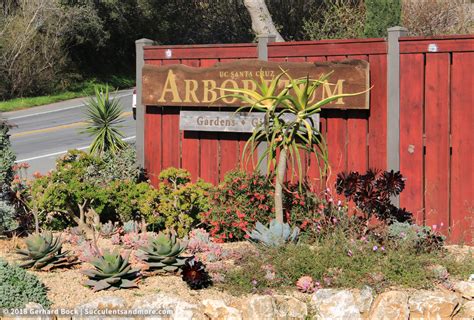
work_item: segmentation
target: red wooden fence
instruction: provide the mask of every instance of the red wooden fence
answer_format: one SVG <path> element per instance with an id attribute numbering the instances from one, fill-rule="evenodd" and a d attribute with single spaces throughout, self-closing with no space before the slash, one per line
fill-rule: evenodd
<path id="1" fill-rule="evenodd" d="M 401 69 L 400 90 L 400 164 L 402 174 L 407 178 L 406 187 L 400 198 L 401 205 L 414 213 L 418 222 L 438 226 L 445 234 L 450 227 L 450 239 L 454 242 L 471 242 L 474 228 L 474 137 L 472 131 L 474 120 L 473 99 L 474 35 L 444 38 L 400 38 Z M 387 42 L 383 39 L 345 40 L 274 43 L 268 45 L 269 61 L 332 61 L 350 58 L 367 60 L 370 64 L 370 81 L 373 88 L 370 93 L 370 110 L 323 110 L 321 117 L 321 130 L 327 140 L 332 171 L 330 182 L 334 182 L 336 173 L 350 170 L 363 171 L 369 168 L 386 169 L 387 121 Z M 200 177 L 213 183 L 220 182 L 226 172 L 240 165 L 240 156 L 248 135 L 231 133 L 179 132 L 179 110 L 184 108 L 176 108 L 147 106 L 145 117 L 145 166 L 154 184 L 160 171 L 171 166 L 187 168 L 194 177 Z M 217 62 L 257 58 L 256 44 L 232 45 L 162 46 L 144 47 L 144 63 L 157 65 L 178 63 L 199 67 L 211 66 Z M 318 181 L 318 168 L 314 157 L 305 157 L 307 176 L 314 181 Z M 436 53 L 428 52 L 428 46 L 434 43 L 437 49 Z M 166 58 L 167 49 L 172 49 L 172 59 Z"/>

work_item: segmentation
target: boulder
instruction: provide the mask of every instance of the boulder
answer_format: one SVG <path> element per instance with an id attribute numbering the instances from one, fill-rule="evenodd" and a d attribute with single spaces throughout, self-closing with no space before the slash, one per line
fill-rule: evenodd
<path id="1" fill-rule="evenodd" d="M 435 292 L 424 290 L 414 292 L 408 301 L 410 312 L 410 319 L 440 319 L 449 318 L 458 311 L 459 308 L 462 301 L 456 294 L 445 292 Z"/>
<path id="2" fill-rule="evenodd" d="M 308 314 L 308 309 L 306 303 L 293 297 L 289 296 L 279 295 L 274 296 L 276 308 L 275 313 L 275 319 L 306 319 Z"/>
<path id="3" fill-rule="evenodd" d="M 163 294 L 158 294 L 154 295 L 148 296 L 135 301 L 130 309 L 147 311 L 154 310 L 162 313 L 152 316 L 135 316 L 135 319 L 157 320 L 165 318 L 168 319 L 184 320 L 199 319 L 207 319 L 198 308 L 197 306 L 175 297 L 168 296 Z M 163 314 L 164 311 L 168 314 Z"/>
<path id="4" fill-rule="evenodd" d="M 202 313 L 210 319 L 223 320 L 241 320 L 242 318 L 241 312 L 237 309 L 232 307 L 227 306 L 222 300 L 218 300 L 206 299 L 201 302 L 201 309 Z"/>
<path id="5" fill-rule="evenodd" d="M 353 293 L 348 290 L 326 289 L 319 289 L 312 297 L 311 304 L 314 309 L 317 319 L 361 319 L 360 311 Z"/>
<path id="6" fill-rule="evenodd" d="M 359 312 L 364 314 L 369 312 L 375 295 L 374 291 L 371 287 L 366 285 L 362 289 L 353 291 L 355 302 L 359 310 Z"/>
<path id="7" fill-rule="evenodd" d="M 473 300 L 474 298 L 474 281 L 461 281 L 454 283 L 453 287 L 455 291 L 459 293 L 465 298 L 469 300 Z"/>
<path id="8" fill-rule="evenodd" d="M 470 320 L 474 319 L 474 301 L 468 301 L 461 307 L 459 313 L 456 314 L 453 318 L 453 319 L 458 320 L 462 320 L 466 319 L 467 320 L 469 319 Z"/>
<path id="9" fill-rule="evenodd" d="M 275 317 L 276 304 L 272 296 L 266 295 L 253 295 L 247 299 L 243 300 L 239 308 L 242 312 L 243 319 L 248 320 L 258 319 L 261 320 L 267 320 L 274 319 Z"/>
<path id="10" fill-rule="evenodd" d="M 400 291 L 389 291 L 381 294 L 376 298 L 374 302 L 371 310 L 369 314 L 369 319 L 378 320 L 394 320 L 392 319 L 403 320 L 408 319 L 409 317 L 408 295 L 404 292 Z"/>
<path id="11" fill-rule="evenodd" d="M 28 310 L 28 314 L 26 315 L 8 316 L 1 316 L 0 318 L 3 320 L 3 319 L 8 320 L 51 320 L 55 319 L 55 315 L 50 315 L 42 314 L 40 313 L 46 311 L 41 304 L 33 302 L 30 302 L 25 305 L 24 309 Z"/>
<path id="12" fill-rule="evenodd" d="M 122 310 L 126 309 L 126 302 L 123 298 L 114 296 L 103 296 L 90 301 L 80 305 L 75 308 L 75 315 L 71 317 L 74 320 L 88 319 L 89 320 L 98 320 L 107 316 L 103 314 L 98 314 L 98 312 L 106 312 L 106 310 Z M 121 319 L 125 320 L 132 318 L 114 317 L 109 315 L 106 319 Z"/>

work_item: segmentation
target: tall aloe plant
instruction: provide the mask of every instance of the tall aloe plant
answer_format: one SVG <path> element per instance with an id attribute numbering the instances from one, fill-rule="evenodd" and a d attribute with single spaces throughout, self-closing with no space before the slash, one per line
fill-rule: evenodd
<path id="1" fill-rule="evenodd" d="M 242 89 L 221 89 L 231 93 L 221 98 L 232 97 L 241 100 L 245 105 L 236 111 L 239 112 L 244 110 L 265 112 L 265 120 L 262 124 L 256 127 L 244 148 L 243 157 L 252 157 L 259 144 L 267 141 L 266 148 L 259 158 L 257 164 L 258 169 L 267 158 L 267 171 L 268 175 L 275 167 L 275 208 L 277 221 L 283 222 L 283 184 L 286 173 L 288 160 L 291 160 L 292 166 L 297 168 L 300 183 L 303 177 L 303 166 L 301 162 L 300 151 L 302 150 L 313 153 L 320 164 L 320 170 L 323 177 L 328 167 L 328 155 L 325 141 L 314 122 L 312 117 L 321 111 L 321 107 L 331 102 L 344 97 L 354 96 L 365 92 L 349 94 L 339 94 L 317 101 L 313 101 L 313 95 L 318 88 L 326 83 L 331 73 L 322 76 L 317 80 L 306 78 L 294 79 L 283 70 L 278 76 L 269 81 L 261 77 L 259 81 L 255 81 L 256 90 Z M 281 78 L 287 78 L 285 86 L 280 85 Z M 293 115 L 289 121 L 288 114 Z"/>
<path id="2" fill-rule="evenodd" d="M 87 117 L 85 130 L 82 132 L 87 133 L 93 137 L 93 140 L 90 146 L 90 152 L 94 154 L 101 155 L 107 152 L 115 153 L 117 151 L 124 148 L 126 144 L 122 139 L 124 138 L 123 134 L 120 130 L 120 124 L 124 121 L 121 116 L 122 110 L 119 101 L 115 98 L 110 98 L 108 85 L 103 88 L 95 87 L 95 98 L 90 98 L 87 104 L 86 118 Z"/>

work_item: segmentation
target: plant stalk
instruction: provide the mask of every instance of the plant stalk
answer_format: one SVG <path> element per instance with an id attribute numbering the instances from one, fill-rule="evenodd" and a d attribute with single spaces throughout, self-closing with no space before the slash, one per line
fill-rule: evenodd
<path id="1" fill-rule="evenodd" d="M 277 173 L 275 187 L 275 193 L 274 197 L 275 203 L 275 208 L 276 220 L 281 223 L 283 223 L 283 187 L 284 179 L 286 174 L 287 160 L 287 149 L 283 147 L 280 151 L 279 159 L 277 167 Z"/>

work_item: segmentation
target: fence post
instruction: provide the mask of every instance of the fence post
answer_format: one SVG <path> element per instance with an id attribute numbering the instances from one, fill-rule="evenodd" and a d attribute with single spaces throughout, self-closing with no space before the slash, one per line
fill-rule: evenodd
<path id="1" fill-rule="evenodd" d="M 402 27 L 397 26 L 388 29 L 388 43 L 387 66 L 387 170 L 400 171 L 400 84 L 400 61 L 399 38 L 407 34 L 407 29 Z M 395 205 L 399 205 L 399 197 L 395 197 L 391 200 Z"/>
<path id="2" fill-rule="evenodd" d="M 144 64 L 144 52 L 143 47 L 155 44 L 152 40 L 143 38 L 135 41 L 136 49 L 136 140 L 135 144 L 136 148 L 137 160 L 138 165 L 142 168 L 144 168 L 144 147 L 145 109 L 141 102 L 142 100 L 142 68 Z"/>
<path id="3" fill-rule="evenodd" d="M 275 42 L 276 40 L 276 36 L 274 35 L 261 35 L 259 36 L 258 37 L 258 46 L 257 44 L 258 52 L 258 60 L 264 61 L 268 61 L 268 43 Z M 268 142 L 264 141 L 258 145 L 257 152 L 258 158 L 260 158 L 265 151 L 267 147 L 267 143 Z M 262 161 L 262 164 L 260 168 L 259 168 L 261 173 L 265 175 L 267 172 L 267 167 L 266 162 L 268 161 L 264 160 L 266 161 Z"/>

